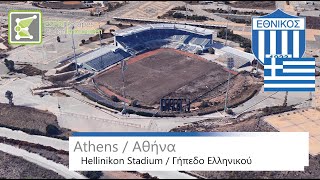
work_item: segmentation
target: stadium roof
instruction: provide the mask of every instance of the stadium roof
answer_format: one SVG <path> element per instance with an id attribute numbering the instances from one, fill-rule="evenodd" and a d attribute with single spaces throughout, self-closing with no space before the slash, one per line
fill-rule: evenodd
<path id="1" fill-rule="evenodd" d="M 82 55 L 79 57 L 77 57 L 77 63 L 80 64 L 84 63 L 91 60 L 101 56 L 111 51 L 113 51 L 117 49 L 119 47 L 117 47 L 113 45 L 108 45 L 104 46 L 88 52 L 83 55 Z"/>
<path id="2" fill-rule="evenodd" d="M 202 28 L 194 26 L 178 24 L 159 23 L 157 24 L 152 24 L 140 25 L 133 27 L 132 27 L 125 29 L 117 30 L 114 34 L 117 36 L 125 36 L 140 32 L 153 29 L 177 29 L 190 32 L 199 34 L 204 35 L 211 35 L 215 32 L 213 30 Z"/>

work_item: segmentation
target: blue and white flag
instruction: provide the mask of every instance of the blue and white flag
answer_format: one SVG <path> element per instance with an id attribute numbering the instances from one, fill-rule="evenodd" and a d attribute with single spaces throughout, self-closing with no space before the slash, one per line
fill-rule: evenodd
<path id="1" fill-rule="evenodd" d="M 315 91 L 315 58 L 266 58 L 264 62 L 264 90 L 267 91 Z"/>
<path id="2" fill-rule="evenodd" d="M 257 17 L 252 18 L 252 51 L 260 63 L 264 65 L 265 84 L 264 89 L 266 91 L 315 91 L 315 58 L 303 58 L 306 47 L 306 42 L 305 33 L 306 23 L 305 18 L 290 15 L 279 9 L 265 16 Z"/>

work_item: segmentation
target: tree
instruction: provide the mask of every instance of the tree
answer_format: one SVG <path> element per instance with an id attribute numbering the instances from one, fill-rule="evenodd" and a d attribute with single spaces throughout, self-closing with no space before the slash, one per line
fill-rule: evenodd
<path id="1" fill-rule="evenodd" d="M 215 49 L 213 48 L 209 48 L 208 50 L 210 54 L 215 54 Z"/>
<path id="2" fill-rule="evenodd" d="M 50 125 L 47 125 L 46 129 L 47 135 L 59 135 L 61 133 L 59 129 L 59 128 L 52 124 L 48 124 Z"/>
<path id="3" fill-rule="evenodd" d="M 81 40 L 82 44 L 85 44 L 86 41 L 83 39 Z"/>
<path id="4" fill-rule="evenodd" d="M 57 36 L 57 42 L 59 42 L 60 44 L 61 41 L 59 36 Z"/>
<path id="5" fill-rule="evenodd" d="M 14 72 L 15 71 L 14 62 L 14 61 L 6 59 L 4 61 L 5 65 L 8 69 L 10 72 Z"/>
<path id="6" fill-rule="evenodd" d="M 14 106 L 13 101 L 13 93 L 10 91 L 6 91 L 5 96 L 9 101 L 9 105 L 11 106 Z"/>

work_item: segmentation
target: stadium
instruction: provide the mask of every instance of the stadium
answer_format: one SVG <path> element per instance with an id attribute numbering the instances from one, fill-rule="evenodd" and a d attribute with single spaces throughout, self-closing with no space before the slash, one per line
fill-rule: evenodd
<path id="1" fill-rule="evenodd" d="M 177 24 L 147 24 L 120 30 L 114 32 L 114 45 L 105 46 L 94 52 L 88 53 L 78 58 L 78 64 L 84 69 L 96 72 L 96 75 L 92 79 L 92 84 L 84 85 L 79 85 L 77 89 L 90 98 L 102 104 L 115 109 L 122 110 L 126 107 L 129 112 L 144 115 L 158 115 L 162 116 L 182 114 L 183 115 L 197 115 L 210 113 L 224 109 L 225 94 L 227 89 L 228 75 L 230 71 L 230 88 L 229 92 L 230 96 L 229 107 L 236 106 L 251 98 L 260 89 L 261 85 L 256 84 L 254 79 L 249 73 L 230 70 L 223 66 L 215 62 L 210 61 L 198 55 L 200 50 L 202 53 L 215 45 L 214 37 L 215 31 L 193 26 Z M 173 106 L 168 108 L 164 106 Z"/>

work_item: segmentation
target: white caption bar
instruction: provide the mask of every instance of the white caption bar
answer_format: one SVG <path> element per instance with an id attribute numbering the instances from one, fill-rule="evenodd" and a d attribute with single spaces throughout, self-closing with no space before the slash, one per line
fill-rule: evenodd
<path id="1" fill-rule="evenodd" d="M 69 142 L 69 169 L 76 171 L 181 171 L 266 171 L 304 171 L 304 167 L 309 165 L 309 133 L 305 132 L 279 132 L 265 133 L 179 133 L 173 136 L 168 133 L 160 133 L 162 136 L 156 136 L 154 132 L 151 136 L 119 136 L 99 135 L 95 136 L 95 133 L 84 135 L 79 135 L 70 137 Z"/>

